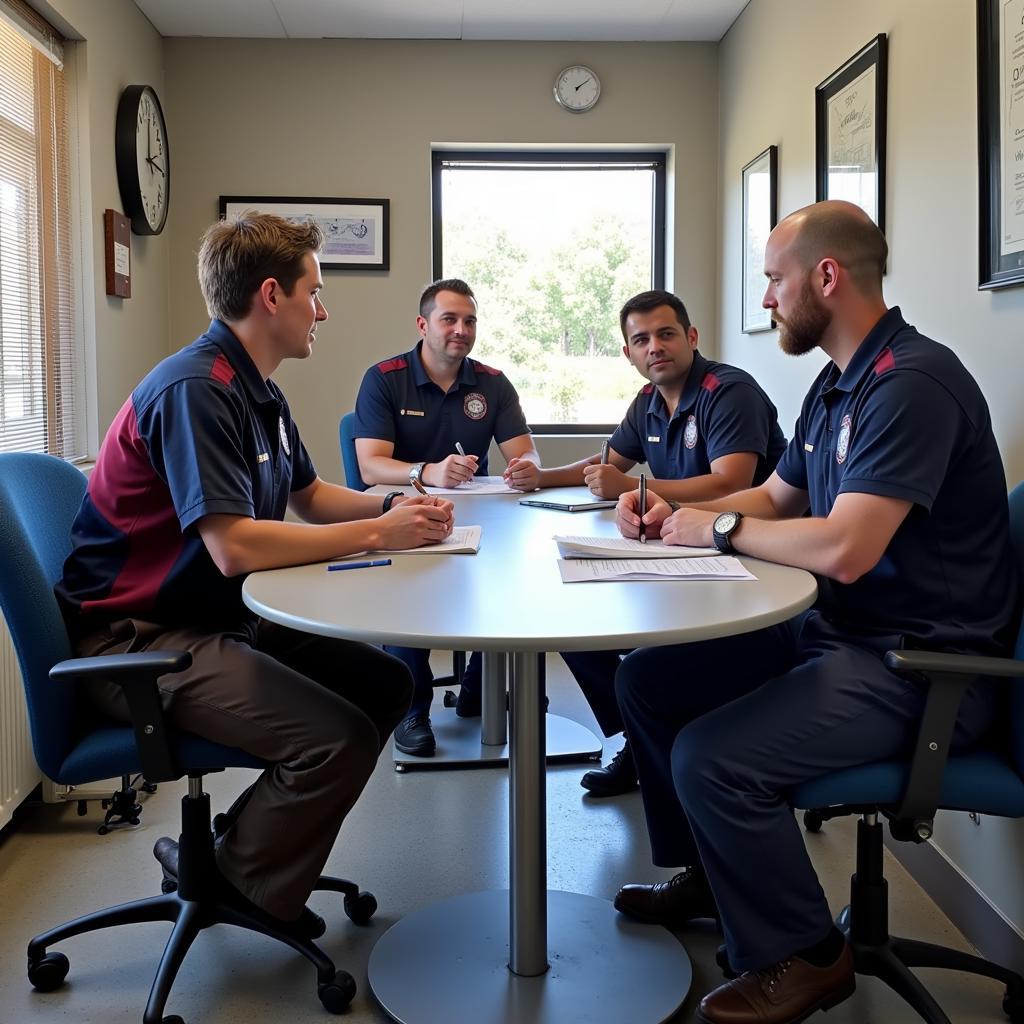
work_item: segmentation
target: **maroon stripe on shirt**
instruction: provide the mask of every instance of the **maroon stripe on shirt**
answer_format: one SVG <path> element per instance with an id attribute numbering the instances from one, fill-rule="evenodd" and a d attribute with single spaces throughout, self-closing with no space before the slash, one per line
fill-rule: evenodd
<path id="1" fill-rule="evenodd" d="M 213 363 L 209 376 L 226 386 L 229 386 L 235 375 L 235 370 L 223 353 L 219 353 Z"/>
<path id="2" fill-rule="evenodd" d="M 115 418 L 89 480 L 89 498 L 99 514 L 115 529 L 128 537 L 128 556 L 104 598 L 82 601 L 82 610 L 120 610 L 137 614 L 153 608 L 160 588 L 170 573 L 181 551 L 183 539 L 169 490 L 153 469 L 145 442 L 139 434 L 134 406 L 130 397 Z"/>
<path id="3" fill-rule="evenodd" d="M 702 389 L 713 392 L 720 386 L 721 381 L 715 374 L 710 372 L 705 375 L 701 384 Z"/>

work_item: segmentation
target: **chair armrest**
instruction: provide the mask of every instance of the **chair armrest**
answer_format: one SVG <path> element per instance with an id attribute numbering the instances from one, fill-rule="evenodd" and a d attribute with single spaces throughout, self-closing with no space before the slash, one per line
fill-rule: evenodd
<path id="1" fill-rule="evenodd" d="M 937 809 L 946 765 L 963 694 L 979 676 L 1024 677 L 1024 662 L 1013 659 L 915 650 L 893 650 L 886 653 L 884 660 L 887 667 L 902 676 L 924 682 L 928 687 L 906 788 L 899 806 L 890 814 L 890 829 L 895 839 L 922 842 L 931 838 L 934 817 Z"/>
<path id="2" fill-rule="evenodd" d="M 192 655 L 188 652 L 161 650 L 70 659 L 58 663 L 50 669 L 50 678 L 55 680 L 68 679 L 104 678 L 120 685 L 126 699 L 143 774 L 150 783 L 176 780 L 181 774 L 174 763 L 156 679 L 165 674 L 179 672 L 192 665 Z"/>

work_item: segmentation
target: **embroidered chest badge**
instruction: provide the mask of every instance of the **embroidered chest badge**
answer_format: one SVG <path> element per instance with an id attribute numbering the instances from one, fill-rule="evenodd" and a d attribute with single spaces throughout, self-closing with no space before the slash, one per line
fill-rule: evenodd
<path id="1" fill-rule="evenodd" d="M 846 414 L 842 419 L 838 435 L 835 456 L 837 464 L 843 464 L 846 460 L 849 450 L 852 427 L 852 421 L 850 415 Z"/>
<path id="2" fill-rule="evenodd" d="M 698 439 L 698 430 L 695 416 L 692 413 L 687 419 L 684 431 L 684 443 L 686 448 L 691 450 L 696 446 Z"/>
<path id="3" fill-rule="evenodd" d="M 287 432 L 284 422 L 283 416 L 279 416 L 279 434 L 281 446 L 285 454 L 290 457 L 291 453 Z"/>
<path id="4" fill-rule="evenodd" d="M 467 417 L 476 421 L 483 419 L 487 412 L 487 402 L 485 396 L 478 392 L 472 392 L 467 394 L 464 400 L 464 412 Z"/>

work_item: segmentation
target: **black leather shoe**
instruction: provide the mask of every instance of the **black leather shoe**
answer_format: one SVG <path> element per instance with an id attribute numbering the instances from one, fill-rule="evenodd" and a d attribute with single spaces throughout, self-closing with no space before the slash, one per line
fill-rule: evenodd
<path id="1" fill-rule="evenodd" d="M 674 930 L 692 920 L 703 918 L 719 919 L 719 912 L 709 885 L 702 874 L 696 874 L 692 868 L 686 868 L 668 881 L 647 885 L 633 884 L 622 887 L 615 896 L 614 905 L 618 911 L 644 923 L 659 924 Z"/>
<path id="2" fill-rule="evenodd" d="M 287 931 L 301 938 L 314 939 L 321 937 L 326 931 L 326 921 L 308 907 L 304 907 L 298 918 L 293 921 L 285 921 L 271 915 L 249 900 L 218 873 L 216 886 L 218 897 L 235 907 L 279 930 Z M 166 876 L 177 880 L 179 857 L 179 843 L 169 837 L 161 837 L 155 843 L 153 853 L 163 869 Z"/>
<path id="3" fill-rule="evenodd" d="M 431 757 L 435 754 L 436 743 L 428 713 L 420 712 L 409 716 L 398 725 L 394 733 L 395 745 L 398 750 L 410 755 L 424 757 Z"/>
<path id="4" fill-rule="evenodd" d="M 835 963 L 827 967 L 816 967 L 796 956 L 760 971 L 748 972 L 709 993 L 701 1002 L 695 1019 L 702 1024 L 799 1024 L 820 1010 L 829 1010 L 851 996 L 856 986 L 853 958 L 849 946 L 845 946 Z"/>
<path id="5" fill-rule="evenodd" d="M 580 779 L 580 785 L 596 797 L 608 797 L 628 793 L 638 788 L 638 780 L 634 760 L 627 740 L 621 750 L 615 755 L 607 766 L 589 771 Z"/>
<path id="6" fill-rule="evenodd" d="M 455 703 L 455 712 L 458 717 L 465 718 L 481 717 L 482 711 L 482 696 L 480 686 L 471 689 L 462 684 Z"/>

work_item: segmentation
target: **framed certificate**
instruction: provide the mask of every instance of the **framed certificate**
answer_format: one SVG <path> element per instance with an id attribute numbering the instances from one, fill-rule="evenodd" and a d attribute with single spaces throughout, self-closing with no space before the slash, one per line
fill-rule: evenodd
<path id="1" fill-rule="evenodd" d="M 991 289 L 1024 283 L 1024 0 L 977 0 L 979 155 L 979 289 Z"/>
<path id="2" fill-rule="evenodd" d="M 768 311 L 762 307 L 761 300 L 765 290 L 764 269 L 764 253 L 768 237 L 777 222 L 777 146 L 771 145 L 750 162 L 742 169 L 743 209 L 743 259 L 742 333 L 751 333 L 769 330 L 775 326 Z"/>
<path id="3" fill-rule="evenodd" d="M 884 233 L 885 227 L 885 164 L 887 65 L 887 36 L 880 33 L 817 87 L 815 93 L 816 129 L 816 199 L 847 199 L 864 209 Z"/>

